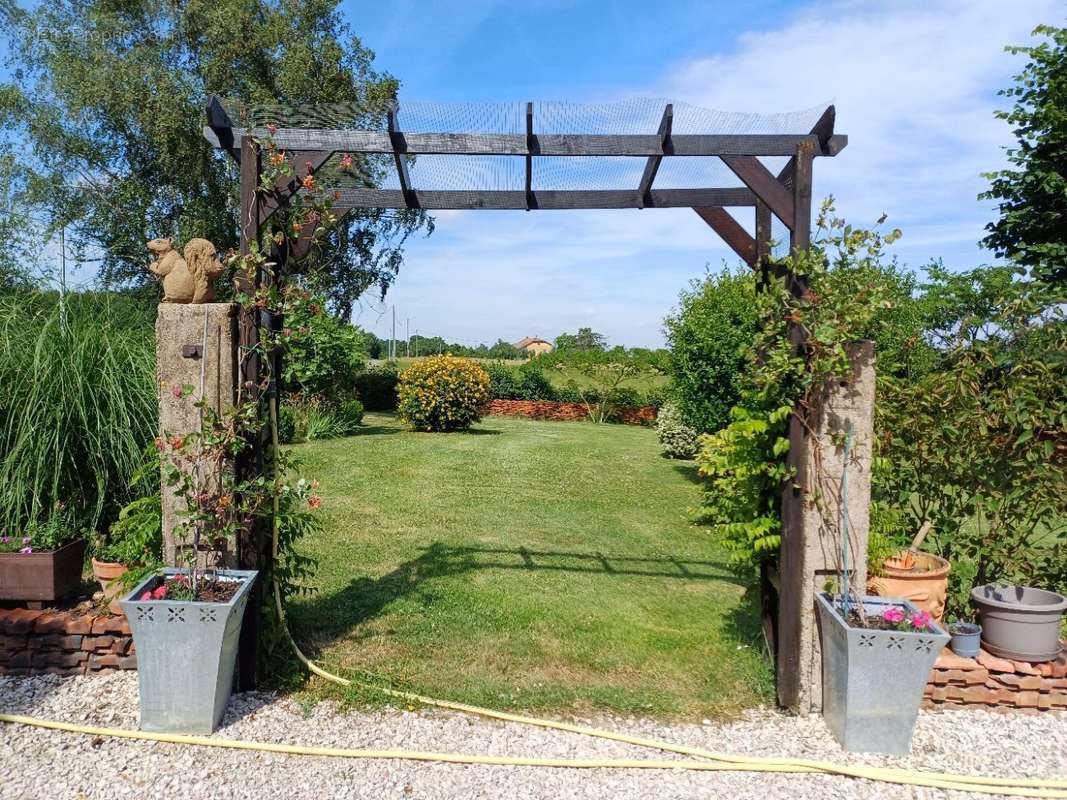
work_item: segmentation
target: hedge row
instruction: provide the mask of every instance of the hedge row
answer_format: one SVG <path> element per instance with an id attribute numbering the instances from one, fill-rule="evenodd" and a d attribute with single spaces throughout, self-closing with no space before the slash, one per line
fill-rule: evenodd
<path id="1" fill-rule="evenodd" d="M 596 390 L 585 390 L 584 397 L 574 386 L 554 387 L 541 369 L 534 365 L 509 366 L 490 362 L 482 365 L 490 376 L 490 399 L 507 400 L 550 401 L 574 403 L 590 402 L 595 403 L 602 399 Z M 386 364 L 367 369 L 356 378 L 356 394 L 367 411 L 384 411 L 395 410 L 397 406 L 398 369 L 393 365 Z M 629 387 L 622 387 L 613 391 L 609 400 L 615 405 L 633 407 L 652 406 L 658 408 L 665 401 L 661 390 L 643 392 Z"/>

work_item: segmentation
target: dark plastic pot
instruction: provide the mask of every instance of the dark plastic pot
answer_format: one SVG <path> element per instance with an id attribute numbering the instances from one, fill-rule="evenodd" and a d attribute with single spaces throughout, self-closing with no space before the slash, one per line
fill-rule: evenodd
<path id="1" fill-rule="evenodd" d="M 1059 632 L 1061 616 L 1067 607 L 1067 598 L 1054 592 L 1029 587 L 989 585 L 972 588 L 971 598 L 978 611 L 982 627 L 982 645 L 992 654 L 1017 661 L 1042 662 L 1055 659 L 1060 654 Z"/>
<path id="2" fill-rule="evenodd" d="M 55 550 L 29 553 L 0 553 L 0 600 L 17 600 L 35 602 L 53 602 L 77 590 L 80 584 L 86 546 L 83 538 Z"/>
<path id="3" fill-rule="evenodd" d="M 950 647 L 957 656 L 969 658 L 975 658 L 980 650 L 980 641 L 982 630 L 982 626 L 972 623 L 958 622 L 949 626 L 949 631 L 951 635 Z"/>

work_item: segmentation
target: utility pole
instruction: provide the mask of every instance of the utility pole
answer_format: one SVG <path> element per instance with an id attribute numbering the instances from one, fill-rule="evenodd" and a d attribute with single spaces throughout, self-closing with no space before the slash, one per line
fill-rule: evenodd
<path id="1" fill-rule="evenodd" d="M 415 335 L 415 357 L 418 358 L 418 331 L 416 328 Z"/>
<path id="2" fill-rule="evenodd" d="M 390 359 L 393 360 L 396 358 L 396 327 L 395 304 L 392 307 L 392 331 L 390 345 Z"/>
<path id="3" fill-rule="evenodd" d="M 411 354 L 410 320 L 409 316 L 406 320 L 405 335 L 406 333 L 405 354 L 409 358 Z"/>

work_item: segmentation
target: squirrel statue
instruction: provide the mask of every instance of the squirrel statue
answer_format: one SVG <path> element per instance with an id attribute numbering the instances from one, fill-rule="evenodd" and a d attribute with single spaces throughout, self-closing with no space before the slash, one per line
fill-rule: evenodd
<path id="1" fill-rule="evenodd" d="M 164 291 L 163 302 L 184 304 L 210 303 L 214 298 L 213 280 L 223 272 L 223 265 L 217 257 L 214 245 L 206 239 L 196 238 L 189 240 L 181 253 L 176 250 L 170 238 L 156 238 L 147 243 L 147 247 L 156 257 L 149 266 L 150 271 L 161 278 Z"/>

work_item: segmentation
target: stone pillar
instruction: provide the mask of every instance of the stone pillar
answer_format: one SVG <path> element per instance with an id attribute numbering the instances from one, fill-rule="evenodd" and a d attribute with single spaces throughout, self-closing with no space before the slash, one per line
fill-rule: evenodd
<path id="1" fill-rule="evenodd" d="M 806 421 L 791 420 L 789 461 L 797 472 L 793 485 L 784 488 L 782 507 L 782 539 L 779 568 L 779 644 L 776 663 L 779 704 L 801 715 L 822 710 L 821 658 L 814 596 L 835 579 L 842 563 L 841 530 L 841 485 L 844 463 L 844 439 L 849 421 L 854 432 L 848 467 L 847 512 L 849 526 L 848 563 L 851 583 L 862 593 L 866 580 L 866 560 L 869 525 L 871 451 L 875 387 L 874 350 L 872 342 L 859 342 L 849 348 L 854 370 L 849 380 L 827 386 L 813 404 Z"/>
<path id="2" fill-rule="evenodd" d="M 156 326 L 157 381 L 159 390 L 160 432 L 163 437 L 184 436 L 200 429 L 199 412 L 195 404 L 199 398 L 202 369 L 204 378 L 204 396 L 208 406 L 219 412 L 234 406 L 236 395 L 237 334 L 236 329 L 237 305 L 224 303 L 184 304 L 161 303 L 158 307 Z M 184 507 L 184 500 L 167 487 L 165 480 L 162 487 L 162 522 L 164 545 L 163 559 L 168 566 L 186 566 L 188 558 L 184 550 L 190 546 L 176 529 L 181 520 L 179 513 Z M 204 549 L 208 543 L 202 543 L 201 566 L 234 567 L 234 543 L 212 542 L 209 550 Z M 192 396 L 179 396 L 181 388 L 190 385 L 195 387 Z M 206 484 L 217 484 L 217 475 L 205 475 Z"/>

